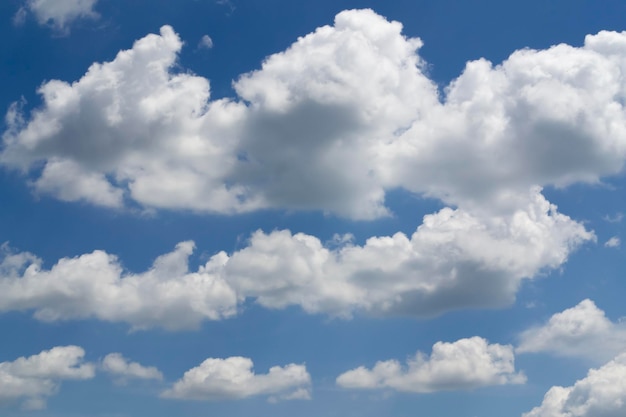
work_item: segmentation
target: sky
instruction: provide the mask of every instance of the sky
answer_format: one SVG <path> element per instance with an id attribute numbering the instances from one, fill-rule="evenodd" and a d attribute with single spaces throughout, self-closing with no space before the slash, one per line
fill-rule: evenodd
<path id="1" fill-rule="evenodd" d="M 337 417 L 621 417 L 626 415 L 626 322 L 624 273 L 626 124 L 626 4 L 618 0 L 436 1 L 133 0 L 6 0 L 0 4 L 0 103 L 3 112 L 0 157 L 0 415 L 11 417 L 268 416 Z"/>

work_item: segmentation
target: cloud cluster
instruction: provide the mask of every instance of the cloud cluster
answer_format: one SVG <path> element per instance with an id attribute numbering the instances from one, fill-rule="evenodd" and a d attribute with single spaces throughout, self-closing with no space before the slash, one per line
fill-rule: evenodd
<path id="1" fill-rule="evenodd" d="M 626 354 L 622 354 L 598 369 L 591 369 L 586 377 L 576 382 L 573 386 L 567 387 L 554 386 L 546 394 L 541 405 L 524 414 L 523 417 L 620 417 L 626 414 Z"/>
<path id="2" fill-rule="evenodd" d="M 82 200 L 105 206 L 122 206 L 128 198 L 146 207 L 232 213 L 268 207 L 323 210 L 347 217 L 366 219 L 386 215 L 385 192 L 398 187 L 432 196 L 470 211 L 510 212 L 525 204 L 529 188 L 538 185 L 564 186 L 578 181 L 593 182 L 621 171 L 626 153 L 626 131 L 622 106 L 626 87 L 622 73 L 626 65 L 626 33 L 604 32 L 586 38 L 584 47 L 560 45 L 544 50 L 519 50 L 497 67 L 484 60 L 470 61 L 461 75 L 446 88 L 444 98 L 424 71 L 425 64 L 417 52 L 422 41 L 402 35 L 402 24 L 389 21 L 367 9 L 339 12 L 333 26 L 325 26 L 299 39 L 286 50 L 268 57 L 260 69 L 241 76 L 234 84 L 238 100 L 211 100 L 207 78 L 174 70 L 182 42 L 172 28 L 164 25 L 159 35 L 147 35 L 110 62 L 92 65 L 82 78 L 72 83 L 55 80 L 44 83 L 39 90 L 44 102 L 27 117 L 16 104 L 7 115 L 9 129 L 3 134 L 2 164 L 27 170 L 43 162 L 43 171 L 34 172 L 36 189 L 68 201 Z"/>
<path id="3" fill-rule="evenodd" d="M 513 347 L 509 345 L 489 344 L 484 338 L 475 337 L 467 339 L 462 339 L 452 343 L 438 342 L 433 346 L 430 358 L 419 351 L 414 358 L 408 360 L 405 367 L 396 360 L 378 361 L 371 370 L 362 366 L 340 375 L 336 381 L 340 387 L 356 389 L 379 389 L 386 388 L 406 392 L 424 393 L 447 390 L 471 389 L 494 385 L 526 383 L 525 374 L 515 372 Z"/>
<path id="4" fill-rule="evenodd" d="M 99 282 L 107 295 L 120 292 L 125 283 L 142 282 L 154 296 L 148 301 L 128 284 L 124 307 L 117 296 L 93 301 L 97 307 L 52 307 L 44 294 L 38 298 L 13 286 L 0 309 L 37 309 L 39 317 L 62 318 L 84 315 L 129 322 L 144 328 L 174 317 L 168 327 L 184 327 L 233 314 L 237 299 L 253 298 L 271 309 L 298 304 L 308 311 L 347 315 L 358 309 L 378 314 L 397 313 L 427 316 L 454 308 L 499 306 L 511 303 L 521 280 L 562 265 L 575 247 L 594 238 L 582 225 L 561 214 L 541 194 L 540 185 L 564 186 L 579 181 L 593 182 L 621 170 L 626 152 L 626 131 L 621 103 L 626 90 L 621 74 L 626 62 L 626 34 L 606 32 L 587 37 L 582 48 L 560 45 L 541 51 L 519 50 L 497 67 L 484 60 L 469 62 L 462 74 L 447 87 L 443 98 L 425 72 L 418 39 L 403 36 L 401 23 L 389 21 L 369 10 L 350 10 L 337 15 L 333 26 L 324 26 L 299 39 L 286 50 L 268 57 L 257 71 L 242 75 L 234 84 L 238 99 L 210 99 L 209 81 L 201 76 L 175 70 L 182 41 L 170 26 L 141 39 L 110 62 L 93 64 L 82 78 L 72 83 L 52 79 L 40 87 L 43 104 L 26 115 L 18 102 L 8 112 L 0 163 L 30 173 L 34 189 L 66 201 L 83 201 L 118 209 L 131 201 L 147 208 L 178 209 L 234 214 L 269 207 L 323 211 L 361 220 L 387 215 L 385 191 L 399 188 L 437 198 L 450 206 L 427 217 L 413 236 L 372 237 L 365 245 L 328 250 L 315 237 L 287 232 L 256 233 L 248 247 L 229 256 L 221 253 L 203 273 L 171 275 L 165 283 L 145 275 L 121 277 L 116 261 L 100 251 L 68 262 L 81 266 L 96 257 L 107 274 L 80 288 L 88 293 Z M 180 294 L 193 298 L 190 308 L 163 296 L 165 285 L 175 285 Z M 33 267 L 31 280 L 61 269 L 61 263 L 48 272 Z M 82 291 L 60 291 L 70 299 Z M 25 285 L 30 279 L 3 281 Z"/>
<path id="5" fill-rule="evenodd" d="M 130 379 L 163 380 L 163 374 L 155 367 L 147 367 L 135 362 L 131 362 L 119 353 L 113 353 L 106 355 L 98 366 L 93 363 L 84 362 L 85 350 L 77 346 L 60 346 L 29 357 L 22 357 L 10 362 L 0 362 L 0 405 L 22 400 L 24 409 L 43 409 L 46 405 L 46 398 L 57 393 L 63 380 L 85 380 L 94 378 L 98 369 L 124 382 Z M 209 358 L 197 367 L 189 370 L 168 389 L 160 394 L 164 398 L 187 400 L 226 400 L 239 399 L 259 395 L 268 396 L 268 400 L 272 402 L 285 400 L 310 399 L 311 378 L 304 365 L 289 364 L 283 367 L 278 366 L 270 367 L 268 374 L 254 374 L 252 359 L 241 357 L 232 357 L 224 359 Z"/>
<path id="6" fill-rule="evenodd" d="M 46 407 L 46 397 L 53 395 L 58 391 L 61 381 L 66 380 L 84 380 L 93 378 L 95 374 L 95 365 L 83 361 L 85 353 L 83 349 L 77 346 L 65 346 L 54 348 L 29 357 L 22 357 L 10 362 L 0 362 L 0 403 L 23 400 L 23 407 L 29 409 L 41 409 Z"/>
<path id="7" fill-rule="evenodd" d="M 512 303 L 522 280 L 533 278 L 543 270 L 557 268 L 565 262 L 570 252 L 584 242 L 594 237 L 579 224 L 560 214 L 536 191 L 530 195 L 529 206 L 509 216 L 477 217 L 461 210 L 444 209 L 426 217 L 411 237 L 399 232 L 392 236 L 371 237 L 361 246 L 346 242 L 336 248 L 327 248 L 314 236 L 287 231 L 255 232 L 245 247 L 231 254 L 219 251 L 195 272 L 189 272 L 188 259 L 194 248 L 193 242 L 180 242 L 173 252 L 158 257 L 150 269 L 141 273 L 126 272 L 115 257 L 102 251 L 60 260 L 48 270 L 41 269 L 41 261 L 31 254 L 11 252 L 6 246 L 0 262 L 0 311 L 35 311 L 35 318 L 48 321 L 94 317 L 102 320 L 127 322 L 137 329 L 159 326 L 172 330 L 194 328 L 203 320 L 219 320 L 236 314 L 238 304 L 248 299 L 275 310 L 297 305 L 307 312 L 349 317 L 356 312 L 375 315 L 404 315 L 426 317 L 457 309 L 501 307 Z"/>
<path id="8" fill-rule="evenodd" d="M 225 359 L 209 358 L 196 367 L 186 372 L 182 378 L 173 384 L 172 388 L 163 392 L 161 396 L 165 398 L 193 400 L 209 400 L 240 399 L 259 395 L 270 396 L 270 401 L 301 399 L 310 399 L 310 387 L 311 379 L 304 365 L 289 364 L 283 367 L 277 366 L 270 368 L 268 374 L 255 374 L 253 370 L 253 363 L 251 359 L 243 357 L 231 357 Z"/>
<path id="9" fill-rule="evenodd" d="M 626 325 L 622 323 L 615 323 L 610 321 L 602 310 L 597 307 L 593 301 L 586 299 L 576 306 L 553 315 L 546 324 L 526 330 L 520 336 L 520 343 L 516 350 L 518 353 L 535 352 L 548 352 L 558 355 L 580 357 L 604 361 L 609 359 L 626 349 Z"/>
<path id="10" fill-rule="evenodd" d="M 69 30 L 69 25 L 77 19 L 86 18 L 94 19 L 99 17 L 98 13 L 93 10 L 98 0 L 26 0 L 24 5 L 18 11 L 14 17 L 14 21 L 18 24 L 22 23 L 28 12 L 32 12 L 40 25 L 48 25 L 60 33 L 67 33 Z"/>

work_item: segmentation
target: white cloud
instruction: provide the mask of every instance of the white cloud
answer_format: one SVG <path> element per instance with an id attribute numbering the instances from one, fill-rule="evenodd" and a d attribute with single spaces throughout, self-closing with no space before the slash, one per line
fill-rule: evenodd
<path id="1" fill-rule="evenodd" d="M 626 324 L 622 323 L 611 322 L 605 315 L 604 311 L 600 310 L 593 301 L 586 299 L 576 306 L 553 315 L 546 324 L 526 330 L 520 336 L 520 342 L 516 351 L 520 353 L 533 352 L 548 352 L 558 355 L 580 357 L 603 361 L 613 357 L 618 353 L 626 350 Z"/>
<path id="2" fill-rule="evenodd" d="M 267 234 L 258 232 L 253 235 L 248 246 L 233 254 L 224 267 L 225 278 L 239 293 L 256 299 L 258 303 L 270 308 L 280 308 L 298 304 L 308 312 L 328 312 L 332 314 L 348 316 L 356 309 L 374 314 L 395 314 L 429 316 L 453 309 L 473 307 L 500 307 L 512 303 L 522 279 L 535 277 L 541 270 L 559 267 L 576 246 L 593 236 L 567 217 L 557 213 L 536 191 L 531 196 L 526 209 L 517 211 L 512 217 L 476 217 L 462 210 L 443 209 L 435 214 L 425 216 L 423 223 L 411 237 L 398 233 L 392 236 L 372 237 L 362 246 L 346 245 L 332 250 L 325 248 L 316 237 L 299 233 L 293 235 L 288 231 L 278 231 Z"/>
<path id="3" fill-rule="evenodd" d="M 524 374 L 515 372 L 513 347 L 509 345 L 489 344 L 484 338 L 475 337 L 459 340 L 453 343 L 437 342 L 433 347 L 429 358 L 419 351 L 414 358 L 408 360 L 405 367 L 396 360 L 379 361 L 371 370 L 362 366 L 340 375 L 336 382 L 340 387 L 358 389 L 375 389 L 390 388 L 398 391 L 424 393 L 447 390 L 472 389 L 491 385 L 518 384 L 527 382 Z"/>
<path id="4" fill-rule="evenodd" d="M 205 78 L 173 70 L 182 42 L 169 26 L 136 42 L 132 49 L 120 52 L 112 62 L 93 65 L 81 79 L 71 84 L 53 79 L 39 89 L 44 104 L 27 117 L 9 113 L 2 162 L 27 170 L 36 163 L 67 163 L 88 175 L 106 197 L 97 198 L 89 187 L 80 187 L 65 178 L 49 176 L 41 189 L 65 200 L 86 200 L 95 204 L 114 205 L 122 194 L 146 207 L 232 213 L 268 207 L 323 210 L 348 217 L 365 219 L 386 215 L 385 191 L 399 187 L 438 198 L 469 211 L 511 212 L 523 206 L 528 189 L 539 184 L 563 186 L 577 181 L 592 182 L 621 171 L 626 153 L 626 131 L 621 104 L 626 88 L 621 74 L 626 66 L 626 33 L 604 32 L 586 38 L 584 47 L 560 45 L 544 50 L 520 50 L 496 67 L 484 60 L 470 61 L 462 74 L 447 87 L 445 97 L 438 97 L 436 85 L 423 73 L 424 64 L 417 52 L 422 41 L 402 35 L 402 24 L 388 21 L 368 9 L 338 13 L 333 26 L 325 26 L 297 40 L 290 48 L 267 58 L 259 70 L 243 75 L 233 84 L 240 101 L 209 100 L 209 82 Z"/>
<path id="5" fill-rule="evenodd" d="M 82 380 L 94 378 L 96 367 L 92 364 L 83 362 L 85 352 L 82 348 L 75 346 L 65 346 L 54 348 L 29 357 L 21 357 L 11 362 L 0 362 L 0 403 L 11 402 L 23 400 L 23 407 L 29 409 L 41 409 L 46 407 L 45 399 L 53 395 L 58 391 L 61 381 L 66 380 Z"/>
<path id="6" fill-rule="evenodd" d="M 259 395 L 265 395 L 270 396 L 271 401 L 294 399 L 309 399 L 311 378 L 304 365 L 289 364 L 283 367 L 277 366 L 270 368 L 268 374 L 254 374 L 253 369 L 253 363 L 251 359 L 242 357 L 231 357 L 224 359 L 209 358 L 197 367 L 193 368 L 186 372 L 182 378 L 173 384 L 172 388 L 163 392 L 162 397 L 167 398 L 193 400 L 205 400 L 212 401 L 238 399 Z"/>
<path id="7" fill-rule="evenodd" d="M 208 35 L 204 34 L 206 35 L 203 35 L 199 42 L 198 47 L 198 48 L 205 49 L 211 49 L 213 46 L 213 42 L 212 38 Z"/>
<path id="8" fill-rule="evenodd" d="M 215 320 L 231 316 L 236 312 L 236 294 L 215 272 L 222 267 L 220 255 L 216 256 L 195 272 L 189 272 L 187 260 L 193 249 L 191 241 L 178 244 L 173 252 L 158 257 L 148 271 L 138 274 L 126 273 L 115 257 L 99 250 L 73 258 L 62 258 L 49 270 L 41 269 L 41 261 L 32 255 L 5 253 L 5 257 L 0 264 L 0 311 L 19 310 L 35 310 L 36 319 L 48 321 L 94 317 L 101 320 L 127 322 L 137 329 L 159 326 L 169 329 L 196 328 L 203 319 Z"/>
<path id="9" fill-rule="evenodd" d="M 620 238 L 616 236 L 614 236 L 609 239 L 609 240 L 605 242 L 604 246 L 608 248 L 616 248 L 620 246 L 621 242 Z"/>
<path id="10" fill-rule="evenodd" d="M 523 414 L 523 417 L 623 417 L 626 413 L 626 354 L 622 354 L 598 369 L 591 369 L 586 377 L 576 382 L 573 386 L 567 387 L 554 386 L 546 394 L 541 405 L 528 413 Z"/>
<path id="11" fill-rule="evenodd" d="M 470 62 L 440 100 L 435 84 L 423 73 L 424 62 L 417 53 L 422 41 L 402 36 L 402 24 L 389 21 L 367 9 L 338 13 L 333 26 L 325 26 L 299 39 L 285 51 L 268 57 L 258 71 L 242 75 L 234 84 L 239 100 L 211 100 L 208 79 L 174 70 L 182 42 L 172 28 L 164 25 L 159 35 L 147 35 L 110 62 L 92 65 L 81 79 L 71 84 L 53 80 L 41 85 L 42 105 L 26 117 L 16 104 L 9 111 L 0 162 L 26 171 L 45 164 L 31 184 L 38 190 L 68 201 L 84 201 L 117 208 L 130 200 L 148 208 L 237 213 L 268 207 L 321 210 L 356 219 L 369 219 L 389 214 L 384 204 L 385 190 L 401 188 L 435 197 L 452 206 L 424 218 L 424 223 L 411 238 L 401 234 L 371 239 L 365 246 L 328 251 L 313 237 L 285 232 L 253 236 L 254 245 L 232 255 L 224 269 L 224 277 L 240 299 L 250 297 L 271 308 L 300 305 L 307 311 L 348 315 L 358 309 L 376 314 L 402 312 L 426 316 L 454 308 L 500 306 L 511 303 L 521 280 L 562 265 L 578 244 L 594 238 L 583 226 L 557 212 L 541 195 L 538 184 L 564 185 L 580 181 L 592 182 L 621 170 L 626 152 L 626 132 L 620 98 L 626 93 L 620 74 L 626 65 L 626 34 L 607 32 L 587 37 L 584 47 L 557 46 L 543 51 L 521 50 L 497 67 L 483 60 Z M 278 260 L 270 264 L 258 261 L 265 255 Z M 292 251 L 296 257 L 285 259 L 283 251 Z"/>
<path id="12" fill-rule="evenodd" d="M 147 367 L 135 362 L 130 362 L 119 353 L 111 353 L 104 357 L 101 364 L 102 370 L 113 376 L 117 377 L 120 381 L 124 382 L 129 379 L 144 379 L 148 380 L 152 379 L 157 380 L 162 380 L 164 375 L 155 367 Z"/>
<path id="13" fill-rule="evenodd" d="M 362 247 L 348 242 L 326 248 L 318 238 L 301 233 L 293 234 L 289 230 L 253 233 L 247 246 L 229 255 L 224 252 L 217 253 L 195 272 L 189 272 L 188 259 L 195 246 L 190 242 L 179 243 L 173 252 L 159 257 L 148 271 L 141 273 L 127 273 L 114 256 L 98 251 L 70 259 L 61 259 L 49 270 L 42 269 L 40 260 L 28 253 L 12 253 L 5 247 L 4 259 L 0 264 L 0 311 L 35 310 L 35 318 L 48 321 L 94 317 L 102 320 L 127 322 L 137 329 L 159 326 L 174 330 L 197 327 L 202 320 L 218 320 L 236 314 L 238 304 L 249 298 L 268 308 L 279 309 L 297 305 L 308 312 L 348 317 L 355 313 L 378 315 L 407 315 L 426 317 L 457 309 L 502 307 L 512 303 L 522 280 L 533 278 L 543 271 L 560 267 L 574 248 L 594 237 L 584 227 L 558 212 L 535 190 L 529 197 L 528 206 L 510 216 L 477 217 L 461 210 L 443 209 L 435 214 L 425 216 L 423 223 L 411 237 L 399 232 L 392 236 L 371 237 Z"/>
<path id="14" fill-rule="evenodd" d="M 619 223 L 623 220 L 624 216 L 625 215 L 621 212 L 617 212 L 616 214 L 612 216 L 607 214 L 602 218 L 606 221 L 612 223 Z"/>
<path id="15" fill-rule="evenodd" d="M 75 20 L 84 18 L 95 19 L 99 17 L 94 8 L 98 0 L 26 0 L 25 5 L 19 9 L 14 18 L 14 21 L 17 25 L 23 23 L 27 10 L 33 13 L 36 19 L 40 25 L 48 25 L 62 33 L 67 33 L 70 24 Z"/>

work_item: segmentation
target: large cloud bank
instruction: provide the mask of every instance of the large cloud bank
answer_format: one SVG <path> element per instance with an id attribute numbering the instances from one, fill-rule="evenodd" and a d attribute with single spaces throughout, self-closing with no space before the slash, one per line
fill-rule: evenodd
<path id="1" fill-rule="evenodd" d="M 127 272 L 115 256 L 99 251 L 60 260 L 49 269 L 42 268 L 40 259 L 31 254 L 12 251 L 5 245 L 0 261 L 0 311 L 34 311 L 37 319 L 49 321 L 95 317 L 102 320 L 127 322 L 137 329 L 159 326 L 173 330 L 197 327 L 204 320 L 218 320 L 236 315 L 239 303 L 251 299 L 268 308 L 279 309 L 294 305 L 308 312 L 348 317 L 357 312 L 376 315 L 406 315 L 425 317 L 460 308 L 502 307 L 512 303 L 522 281 L 533 277 L 544 269 L 559 267 L 576 246 L 593 237 L 583 227 L 555 210 L 540 194 L 535 192 L 533 204 L 509 217 L 477 218 L 461 210 L 443 209 L 435 214 L 425 216 L 424 222 L 410 237 L 400 233 L 390 236 L 372 237 L 362 246 L 349 243 L 334 249 L 327 248 L 314 236 L 282 230 L 269 233 L 258 231 L 251 236 L 247 246 L 231 254 L 218 252 L 196 271 L 189 271 L 189 259 L 194 247 L 192 242 L 180 242 L 173 252 L 158 257 L 147 271 L 140 273 Z"/>
<path id="2" fill-rule="evenodd" d="M 28 171 L 43 162 L 43 170 L 33 171 L 35 189 L 68 201 L 81 200 L 100 205 L 118 207 L 132 201 L 146 207 L 232 213 L 268 207 L 323 210 L 347 217 L 366 219 L 386 215 L 385 192 L 398 187 L 435 197 L 472 211 L 509 212 L 527 204 L 528 189 L 539 184 L 563 186 L 578 181 L 592 182 L 621 171 L 626 153 L 626 126 L 622 104 L 626 90 L 623 74 L 626 63 L 626 33 L 604 32 L 586 38 L 583 47 L 559 45 L 546 50 L 520 50 L 496 67 L 484 60 L 470 61 L 461 75 L 447 87 L 443 98 L 423 70 L 424 64 L 418 53 L 421 40 L 403 36 L 401 23 L 390 22 L 368 9 L 338 13 L 333 26 L 325 26 L 301 38 L 285 51 L 268 57 L 259 70 L 243 75 L 234 84 L 238 99 L 211 100 L 208 79 L 174 69 L 183 43 L 171 27 L 163 26 L 159 35 L 148 35 L 107 63 L 93 64 L 82 78 L 72 83 L 52 79 L 39 88 L 44 103 L 27 116 L 15 104 L 7 116 L 9 128 L 3 136 L 2 163 Z"/>
<path id="3" fill-rule="evenodd" d="M 21 264 L 6 269 L 1 278 L 0 310 L 35 310 L 37 318 L 48 320 L 89 317 L 128 322 L 134 327 L 187 328 L 235 314 L 240 301 L 250 298 L 271 309 L 297 305 L 308 311 L 348 317 L 355 312 L 427 316 L 458 308 L 510 305 L 522 280 L 561 266 L 578 246 L 596 238 L 579 223 L 557 211 L 541 194 L 541 186 L 597 181 L 622 170 L 626 149 L 626 120 L 622 105 L 625 98 L 626 33 L 604 32 L 586 38 L 583 47 L 560 45 L 544 50 L 520 50 L 496 67 L 485 60 L 472 61 L 446 88 L 443 98 L 425 72 L 418 39 L 403 36 L 401 23 L 389 21 L 368 9 L 339 12 L 334 22 L 298 39 L 285 51 L 269 56 L 258 70 L 240 76 L 234 84 L 237 98 L 211 100 L 209 81 L 201 76 L 176 70 L 183 42 L 170 26 L 141 39 L 110 62 L 96 63 L 76 82 L 51 80 L 39 87 L 43 103 L 27 115 L 16 102 L 8 112 L 0 163 L 24 171 L 36 191 L 67 201 L 82 201 L 113 208 L 135 205 L 152 209 L 180 209 L 227 214 L 267 208 L 318 210 L 354 219 L 371 219 L 387 215 L 385 192 L 398 188 L 440 199 L 447 207 L 426 217 L 414 234 L 372 237 L 363 246 L 324 247 L 316 237 L 288 231 L 253 234 L 248 247 L 231 254 L 219 253 L 195 273 L 186 264 L 193 245 L 185 242 L 143 274 L 126 273 L 114 256 L 98 251 L 73 259 L 62 259 L 48 271 L 30 254 L 13 254 L 6 258 Z"/>

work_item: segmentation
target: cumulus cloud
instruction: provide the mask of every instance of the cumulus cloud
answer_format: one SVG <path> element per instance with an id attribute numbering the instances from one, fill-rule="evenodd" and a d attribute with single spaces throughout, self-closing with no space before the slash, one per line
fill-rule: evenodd
<path id="1" fill-rule="evenodd" d="M 95 19 L 99 17 L 98 13 L 93 10 L 98 0 L 26 0 L 25 4 L 19 9 L 14 18 L 15 24 L 22 24 L 28 12 L 32 12 L 40 25 L 47 25 L 62 33 L 67 33 L 69 29 L 69 25 L 75 20 L 84 18 Z"/>
<path id="2" fill-rule="evenodd" d="M 513 347 L 509 345 L 489 344 L 484 338 L 475 337 L 461 340 L 452 343 L 438 342 L 433 346 L 430 358 L 419 351 L 415 357 L 408 360 L 406 367 L 396 360 L 379 361 L 371 370 L 362 366 L 340 375 L 336 381 L 340 387 L 355 389 L 379 389 L 386 388 L 406 392 L 425 393 L 448 390 L 472 389 L 492 385 L 519 384 L 527 382 L 524 374 L 515 372 Z"/>
<path id="3" fill-rule="evenodd" d="M 147 367 L 135 362 L 130 362 L 119 353 L 111 353 L 104 357 L 101 364 L 102 370 L 115 377 L 121 382 L 125 382 L 129 379 L 162 380 L 164 375 L 155 367 Z"/>
<path id="4" fill-rule="evenodd" d="M 137 330 L 160 325 L 167 329 L 184 329 L 197 327 L 203 319 L 216 320 L 236 314 L 236 294 L 214 271 L 221 268 L 221 259 L 218 255 L 194 272 L 188 270 L 188 258 L 193 250 L 193 242 L 181 242 L 173 252 L 158 257 L 149 270 L 139 274 L 126 273 L 115 257 L 102 251 L 96 251 L 73 258 L 63 258 L 48 270 L 42 269 L 41 260 L 28 253 L 12 253 L 4 246 L 4 258 L 0 263 L 0 311 L 16 311 L 34 310 L 37 320 L 51 321 L 94 317 L 106 321 L 125 321 Z"/>
<path id="5" fill-rule="evenodd" d="M 442 199 L 445 203 L 469 210 L 514 211 L 524 204 L 528 189 L 538 185 L 565 186 L 574 182 L 595 182 L 622 169 L 626 150 L 626 131 L 621 103 L 625 93 L 626 33 L 604 32 L 587 37 L 583 47 L 558 45 L 546 50 L 518 50 L 498 66 L 484 60 L 470 61 L 461 75 L 446 88 L 443 98 L 424 70 L 425 64 L 418 53 L 422 41 L 404 36 L 400 22 L 390 22 L 368 9 L 339 12 L 333 26 L 324 26 L 294 42 L 288 49 L 267 58 L 259 70 L 243 75 L 234 83 L 237 99 L 210 100 L 209 81 L 202 76 L 176 72 L 176 60 L 183 43 L 171 27 L 163 26 L 159 35 L 147 35 L 110 62 L 92 65 L 82 78 L 72 83 L 52 79 L 39 88 L 44 103 L 27 116 L 14 107 L 7 116 L 8 128 L 3 137 L 2 163 L 28 171 L 32 166 L 67 164 L 84 173 L 106 197 L 98 198 L 93 190 L 53 174 L 33 181 L 43 190 L 65 200 L 83 200 L 102 205 L 117 205 L 121 195 L 146 207 L 232 213 L 268 207 L 323 210 L 347 217 L 365 219 L 388 215 L 384 202 L 386 190 L 400 188 Z"/>
<path id="6" fill-rule="evenodd" d="M 591 369 L 586 377 L 576 382 L 573 386 L 567 387 L 554 386 L 546 394 L 541 405 L 522 416 L 524 417 L 620 417 L 626 414 L 626 354 L 622 354 L 598 369 Z"/>
<path id="7" fill-rule="evenodd" d="M 604 246 L 608 248 L 616 248 L 620 246 L 621 242 L 620 238 L 616 236 L 614 236 L 605 242 Z"/>
<path id="8" fill-rule="evenodd" d="M 298 304 L 308 312 L 330 312 L 337 315 L 350 315 L 355 309 L 377 314 L 399 314 L 419 316 L 429 316 L 453 309 L 473 307 L 500 307 L 512 303 L 522 279 L 533 277 L 544 269 L 555 268 L 563 263 L 572 249 L 593 236 L 566 216 L 560 215 L 539 193 L 533 193 L 525 210 L 518 211 L 511 217 L 476 217 L 460 209 L 454 210 L 446 208 L 437 213 L 425 216 L 423 223 L 410 237 L 400 233 L 390 236 L 369 238 L 363 246 L 347 245 L 331 250 L 323 246 L 317 238 L 309 235 L 278 231 L 269 234 L 258 232 L 251 237 L 249 246 L 234 253 L 225 265 L 225 278 L 239 293 L 256 299 L 258 303 L 270 308 L 280 308 Z"/>
<path id="9" fill-rule="evenodd" d="M 211 401 L 239 399 L 260 395 L 270 396 L 270 401 L 297 399 L 309 399 L 311 378 L 304 365 L 289 364 L 283 367 L 277 366 L 270 368 L 268 374 L 255 374 L 253 370 L 253 363 L 251 359 L 243 357 L 231 357 L 224 359 L 209 358 L 196 367 L 191 369 L 169 389 L 163 392 L 161 396 L 165 398 L 188 400 L 204 400 Z"/>
<path id="10" fill-rule="evenodd" d="M 521 334 L 519 345 L 516 349 L 518 353 L 535 352 L 548 352 L 558 355 L 580 357 L 604 361 L 615 356 L 619 352 L 626 350 L 626 324 L 611 321 L 605 316 L 605 312 L 598 308 L 592 300 L 586 299 L 576 306 L 553 315 L 544 325 L 528 329 Z"/>
<path id="11" fill-rule="evenodd" d="M 522 281 L 536 276 L 543 271 L 560 267 L 577 246 L 594 237 L 579 224 L 559 213 L 535 190 L 529 197 L 528 206 L 510 216 L 477 217 L 460 209 L 454 210 L 447 208 L 426 217 L 411 237 L 399 232 L 391 236 L 370 237 L 362 247 L 347 241 L 327 247 L 315 236 L 287 231 L 255 232 L 245 247 L 231 254 L 219 252 L 195 272 L 189 272 L 188 259 L 194 248 L 193 242 L 181 242 L 173 252 L 160 256 L 148 271 L 141 273 L 126 272 L 115 257 L 102 251 L 60 260 L 48 270 L 41 269 L 41 261 L 31 254 L 11 252 L 5 245 L 3 259 L 0 264 L 0 311 L 35 310 L 35 318 L 48 321 L 94 317 L 102 320 L 127 322 L 137 329 L 159 326 L 174 330 L 197 327 L 202 320 L 217 320 L 237 314 L 237 304 L 249 299 L 267 308 L 279 309 L 297 305 L 308 312 L 348 317 L 355 313 L 427 317 L 455 309 L 501 307 L 511 304 Z"/>
<path id="12" fill-rule="evenodd" d="M 29 409 L 41 409 L 46 407 L 46 398 L 58 393 L 61 381 L 66 380 L 84 380 L 93 378 L 95 374 L 95 365 L 83 361 L 85 353 L 83 349 L 77 346 L 63 346 L 50 349 L 29 357 L 21 357 L 11 362 L 0 362 L 0 404 L 23 400 L 23 407 Z"/>

